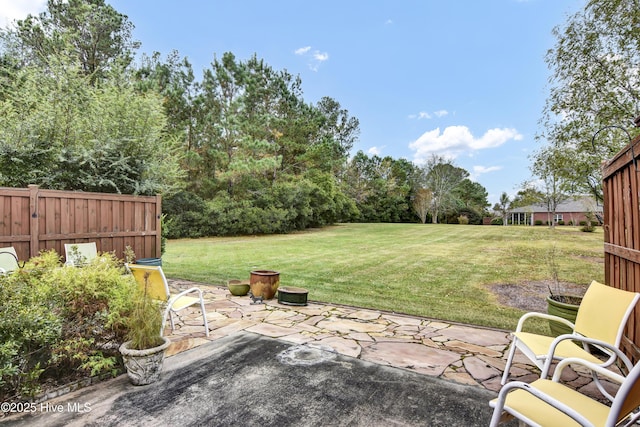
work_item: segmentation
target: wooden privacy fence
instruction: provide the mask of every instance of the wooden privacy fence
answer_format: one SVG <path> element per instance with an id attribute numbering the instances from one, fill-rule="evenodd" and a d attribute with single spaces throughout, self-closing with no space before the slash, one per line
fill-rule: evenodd
<path id="1" fill-rule="evenodd" d="M 609 285 L 618 288 L 636 292 L 640 291 L 640 175 L 635 158 L 640 151 L 640 136 L 632 141 L 629 146 L 621 151 L 603 167 L 604 223 L 605 282 Z M 640 307 L 636 307 L 630 318 L 623 342 L 623 349 L 636 362 L 640 361 Z M 606 316 L 607 312 L 601 315 Z"/>
<path id="2" fill-rule="evenodd" d="M 26 189 L 0 187 L 0 247 L 15 246 L 19 259 L 24 260 L 36 255 L 43 250 L 55 249 L 58 253 L 64 256 L 64 244 L 95 241 L 99 252 L 115 251 L 116 256 L 123 259 L 123 252 L 126 246 L 132 246 L 138 258 L 153 258 L 161 256 L 161 196 L 139 196 L 99 193 L 63 191 L 41 189 L 35 185 L 31 185 Z"/>

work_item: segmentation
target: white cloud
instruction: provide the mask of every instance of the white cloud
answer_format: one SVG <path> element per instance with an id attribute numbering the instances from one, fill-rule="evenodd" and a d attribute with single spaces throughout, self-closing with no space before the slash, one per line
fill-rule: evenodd
<path id="1" fill-rule="evenodd" d="M 477 181 L 479 176 L 489 173 L 498 171 L 502 169 L 502 166 L 489 166 L 489 167 L 478 165 L 472 166 L 472 170 L 469 177 L 472 181 Z"/>
<path id="2" fill-rule="evenodd" d="M 442 155 L 448 158 L 454 158 L 462 153 L 498 147 L 511 140 L 521 140 L 522 136 L 516 129 L 510 128 L 496 128 L 488 130 L 485 134 L 478 138 L 474 137 L 470 131 L 466 126 L 449 126 L 441 133 L 439 128 L 423 133 L 416 141 L 409 143 L 409 148 L 414 151 L 414 160 L 419 163 L 423 162 L 432 154 Z"/>
<path id="3" fill-rule="evenodd" d="M 409 115 L 410 120 L 411 119 L 432 119 L 434 115 L 435 116 L 439 118 L 443 117 L 449 114 L 448 111 L 444 110 L 439 110 L 432 113 L 422 111 L 417 114 L 413 114 Z"/>
<path id="4" fill-rule="evenodd" d="M 368 155 L 374 156 L 379 156 L 381 153 L 384 146 L 382 147 L 378 147 L 374 146 L 370 148 L 369 148 L 367 152 Z"/>
<path id="5" fill-rule="evenodd" d="M 388 18 L 385 22 L 385 25 L 391 25 L 395 22 L 393 20 L 389 19 Z"/>
<path id="6" fill-rule="evenodd" d="M 296 49 L 294 52 L 296 55 L 301 56 L 308 58 L 308 65 L 311 70 L 317 71 L 321 64 L 329 59 L 329 54 L 326 52 L 320 52 L 319 50 L 315 50 L 311 53 L 311 46 L 306 46 Z"/>
<path id="7" fill-rule="evenodd" d="M 0 27 L 6 28 L 8 24 L 12 24 L 15 20 L 27 18 L 25 17 L 30 14 L 37 15 L 46 9 L 47 0 L 0 0 Z"/>
<path id="8" fill-rule="evenodd" d="M 488 167 L 476 165 L 477 166 L 473 166 L 473 173 L 479 175 L 496 171 L 500 170 L 503 168 L 500 166 L 492 166 Z"/>
<path id="9" fill-rule="evenodd" d="M 424 119 L 430 119 L 432 118 L 430 114 L 427 112 L 422 112 L 422 111 L 417 114 L 411 114 L 407 117 L 410 119 L 419 119 L 417 120 Z"/>
<path id="10" fill-rule="evenodd" d="M 294 53 L 297 55 L 303 55 L 310 51 L 311 47 L 312 46 L 305 46 L 307 47 L 302 47 L 295 50 Z"/>
<path id="11" fill-rule="evenodd" d="M 323 62 L 329 59 L 329 57 L 328 53 L 324 52 L 322 53 L 318 51 L 315 51 L 313 55 L 313 58 L 318 61 L 321 62 Z"/>

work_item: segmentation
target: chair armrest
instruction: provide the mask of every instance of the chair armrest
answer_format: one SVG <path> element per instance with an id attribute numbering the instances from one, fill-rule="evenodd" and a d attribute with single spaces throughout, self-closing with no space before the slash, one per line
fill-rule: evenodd
<path id="1" fill-rule="evenodd" d="M 563 369 L 568 366 L 576 364 L 580 365 L 609 379 L 620 384 L 624 382 L 625 378 L 624 376 L 616 373 L 602 366 L 585 360 L 580 358 L 566 358 L 559 362 L 557 366 L 553 376 L 552 381 L 556 382 L 560 381 L 561 374 Z"/>
<path id="2" fill-rule="evenodd" d="M 566 319 L 557 316 L 544 313 L 534 312 L 528 312 L 521 316 L 518 322 L 515 332 L 521 332 L 524 326 L 525 321 L 532 318 L 537 318 L 551 320 L 559 322 L 564 324 L 574 330 L 575 326 L 573 323 Z"/>
<path id="3" fill-rule="evenodd" d="M 581 426 L 589 426 L 593 424 L 582 415 L 570 407 L 539 390 L 530 384 L 519 381 L 512 381 L 503 386 L 499 393 L 498 397 L 493 405 L 494 409 L 491 426 L 496 426 L 499 419 L 503 411 L 508 392 L 510 392 L 517 389 L 525 391 L 538 399 L 539 399 L 564 413 L 578 422 Z M 533 421 L 525 417 L 525 422 L 533 422 L 533 424 L 538 424 Z"/>
<path id="4" fill-rule="evenodd" d="M 556 337 L 550 346 L 541 374 L 541 378 L 546 378 L 548 375 L 555 351 L 558 345 L 563 341 L 568 340 L 581 342 L 584 344 L 589 344 L 603 348 L 605 348 L 611 352 L 607 360 L 603 361 L 601 365 L 594 365 L 605 368 L 614 363 L 618 357 L 624 364 L 627 370 L 630 371 L 634 365 L 626 355 L 617 347 L 608 343 L 603 341 L 574 334 L 565 334 Z"/>
<path id="5" fill-rule="evenodd" d="M 191 293 L 198 293 L 200 298 L 202 299 L 202 290 L 197 287 L 193 287 L 186 290 L 182 291 L 177 294 L 171 296 L 170 300 L 166 304 L 170 305 L 176 300 L 183 296 L 185 296 Z"/>

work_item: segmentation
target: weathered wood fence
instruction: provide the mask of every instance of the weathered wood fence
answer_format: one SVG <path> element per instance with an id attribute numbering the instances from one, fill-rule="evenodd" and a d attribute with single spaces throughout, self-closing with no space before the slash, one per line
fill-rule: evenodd
<path id="1" fill-rule="evenodd" d="M 161 256 L 161 196 L 137 196 L 99 193 L 46 190 L 33 185 L 26 189 L 0 187 L 0 247 L 15 246 L 19 259 L 24 260 L 36 255 L 43 250 L 54 249 L 64 257 L 64 244 L 95 241 L 99 252 L 115 251 L 116 256 L 122 259 L 125 246 L 132 246 L 138 258 L 153 258 Z"/>
<path id="2" fill-rule="evenodd" d="M 609 285 L 618 288 L 638 292 L 640 290 L 640 173 L 636 158 L 640 152 L 640 136 L 632 141 L 629 146 L 621 151 L 603 167 L 604 225 L 605 282 Z M 637 307 L 631 315 L 623 341 L 623 349 L 636 362 L 640 361 L 640 307 Z M 607 312 L 601 315 L 606 316 Z"/>

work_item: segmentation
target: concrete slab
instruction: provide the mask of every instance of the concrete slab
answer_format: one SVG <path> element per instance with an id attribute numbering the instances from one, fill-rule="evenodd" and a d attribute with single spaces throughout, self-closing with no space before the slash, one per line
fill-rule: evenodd
<path id="1" fill-rule="evenodd" d="M 300 365 L 295 358 L 278 357 L 285 352 L 291 352 L 291 343 L 243 332 L 198 347 L 166 359 L 163 377 L 159 382 L 146 386 L 132 386 L 125 375 L 90 388 L 78 390 L 47 402 L 45 407 L 34 412 L 5 418 L 0 424 L 11 426 L 238 426 L 460 426 L 472 427 L 488 425 L 492 410 L 487 403 L 496 394 L 475 386 L 468 386 L 400 369 L 380 365 L 341 355 L 318 358 L 316 363 L 311 357 L 315 354 L 323 355 L 325 350 L 316 347 L 301 351 Z"/>

